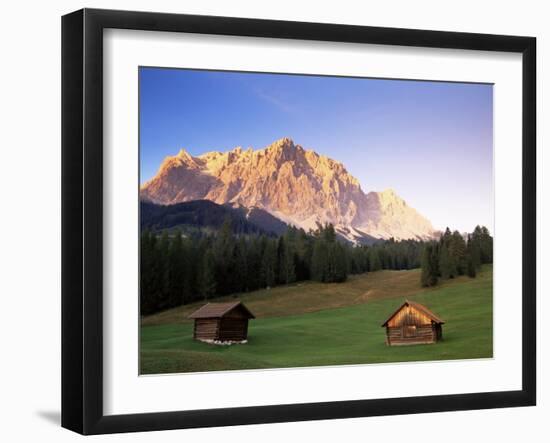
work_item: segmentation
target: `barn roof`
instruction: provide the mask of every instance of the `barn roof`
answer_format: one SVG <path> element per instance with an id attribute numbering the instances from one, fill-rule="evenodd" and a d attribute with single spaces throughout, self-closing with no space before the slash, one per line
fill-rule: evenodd
<path id="1" fill-rule="evenodd" d="M 410 306 L 416 309 L 428 317 L 436 323 L 441 324 L 446 323 L 439 317 L 426 307 L 420 303 L 414 302 L 408 300 L 404 300 L 406 301 L 396 309 L 387 319 L 381 326 L 383 327 L 387 325 L 387 324 L 402 308 L 406 306 Z"/>
<path id="2" fill-rule="evenodd" d="M 242 302 L 238 301 L 233 302 L 219 303 L 208 303 L 197 310 L 187 317 L 192 319 L 203 318 L 220 318 L 224 316 L 236 308 L 240 307 L 248 316 L 248 318 L 255 318 L 255 317 Z"/>

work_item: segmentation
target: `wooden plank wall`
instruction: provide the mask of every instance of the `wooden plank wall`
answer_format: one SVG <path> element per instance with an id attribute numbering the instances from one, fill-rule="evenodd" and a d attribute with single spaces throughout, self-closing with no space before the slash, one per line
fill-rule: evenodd
<path id="1" fill-rule="evenodd" d="M 219 324 L 220 323 L 218 319 L 196 319 L 194 329 L 194 339 L 214 340 L 218 340 Z"/>
<path id="2" fill-rule="evenodd" d="M 227 318 L 223 318 L 221 321 L 219 334 L 220 340 L 225 341 L 241 341 L 247 338 L 248 319 Z"/>
<path id="3" fill-rule="evenodd" d="M 437 334 L 435 325 L 430 324 L 416 327 L 414 334 L 408 337 L 404 326 L 390 328 L 389 326 L 387 329 L 387 336 L 386 341 L 388 345 L 424 344 L 437 342 Z"/>

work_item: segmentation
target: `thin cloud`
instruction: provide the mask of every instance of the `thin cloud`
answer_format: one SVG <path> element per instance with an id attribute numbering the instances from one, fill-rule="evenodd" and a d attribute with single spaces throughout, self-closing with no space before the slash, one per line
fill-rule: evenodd
<path id="1" fill-rule="evenodd" d="M 283 112 L 291 114 L 296 112 L 295 111 L 294 107 L 280 98 L 274 95 L 268 93 L 260 89 L 256 89 L 255 92 L 257 97 L 273 105 Z"/>

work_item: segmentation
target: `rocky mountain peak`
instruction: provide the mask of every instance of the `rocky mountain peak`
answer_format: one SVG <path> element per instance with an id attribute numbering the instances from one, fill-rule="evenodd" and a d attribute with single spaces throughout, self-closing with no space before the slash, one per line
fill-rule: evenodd
<path id="1" fill-rule="evenodd" d="M 185 148 L 181 148 L 177 155 L 177 158 L 183 160 L 181 161 L 189 162 L 193 162 L 194 159 L 193 158 Z"/>
<path id="2" fill-rule="evenodd" d="M 295 144 L 293 140 L 287 137 L 284 137 L 274 142 L 265 148 L 264 152 L 267 158 L 270 158 L 277 162 L 286 161 L 295 161 L 299 156 L 301 161 L 301 157 L 303 157 L 304 151 L 302 147 Z"/>
<path id="3" fill-rule="evenodd" d="M 319 223 L 331 223 L 352 235 L 357 230 L 381 238 L 429 238 L 434 231 L 430 223 L 402 200 L 393 189 L 365 194 L 362 190 L 357 179 L 350 174 L 342 163 L 310 150 L 305 150 L 288 137 L 284 137 L 260 150 L 236 148 L 225 152 L 213 151 L 194 157 L 183 149 L 175 156 L 165 158 L 156 176 L 142 186 L 140 194 L 143 199 L 154 203 L 171 204 L 200 199 L 212 201 L 216 203 L 260 208 L 285 222 L 308 230 L 316 228 Z"/>
<path id="4" fill-rule="evenodd" d="M 294 142 L 291 138 L 287 137 L 283 137 L 278 140 L 277 140 L 270 145 L 269 145 L 267 149 L 274 150 L 291 150 L 296 148 L 296 146 Z"/>
<path id="5" fill-rule="evenodd" d="M 393 188 L 386 188 L 386 189 L 378 193 L 381 195 L 389 198 L 393 198 L 397 196 L 397 194 Z"/>
<path id="6" fill-rule="evenodd" d="M 399 206 L 407 206 L 406 202 L 402 198 L 398 196 L 394 189 L 388 188 L 381 192 L 377 193 L 379 199 L 381 204 L 385 206 L 392 206 L 390 205 Z"/>

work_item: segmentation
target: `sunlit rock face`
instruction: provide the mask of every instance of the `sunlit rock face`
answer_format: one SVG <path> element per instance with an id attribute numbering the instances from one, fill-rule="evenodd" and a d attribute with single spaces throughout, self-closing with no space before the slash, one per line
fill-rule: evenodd
<path id="1" fill-rule="evenodd" d="M 290 138 L 283 138 L 260 150 L 236 148 L 227 152 L 209 152 L 193 158 L 184 148 L 177 155 L 165 158 L 155 176 L 140 188 L 141 199 L 159 204 L 171 204 L 200 199 L 206 199 L 218 203 L 261 208 L 288 223 L 307 230 L 316 228 L 319 223 L 333 223 L 339 233 L 353 242 L 365 234 L 378 238 L 408 239 L 413 238 L 430 239 L 435 232 L 430 222 L 407 204 L 392 190 L 364 193 L 357 179 L 349 174 L 342 163 L 296 144 Z"/>

